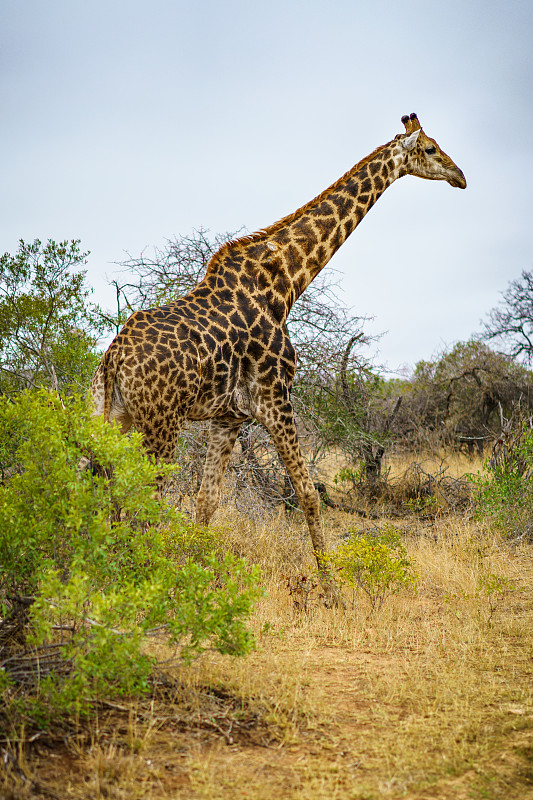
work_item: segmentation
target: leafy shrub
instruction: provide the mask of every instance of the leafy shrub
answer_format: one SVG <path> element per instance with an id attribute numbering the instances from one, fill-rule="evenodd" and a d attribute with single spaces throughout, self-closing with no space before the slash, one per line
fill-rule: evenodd
<path id="1" fill-rule="evenodd" d="M 339 574 L 340 582 L 351 587 L 353 591 L 353 605 L 355 602 L 355 592 L 358 587 L 366 594 L 370 601 L 372 611 L 381 608 L 386 597 L 416 583 L 416 576 L 413 571 L 399 532 L 394 526 L 388 526 L 381 530 L 361 534 L 352 529 L 350 538 L 341 544 L 336 551 L 328 556 L 329 563 Z"/>
<path id="2" fill-rule="evenodd" d="M 513 541 L 533 540 L 533 431 L 526 421 L 518 434 L 506 437 L 506 442 L 502 441 L 500 448 L 493 453 L 493 457 L 485 464 L 486 474 L 473 477 L 477 492 L 477 502 L 479 514 L 489 519 L 494 528 Z"/>
<path id="3" fill-rule="evenodd" d="M 350 484 L 353 489 L 355 490 L 357 484 L 360 484 L 364 478 L 364 469 L 362 465 L 357 468 L 343 466 L 335 475 L 333 479 L 335 486 L 341 487 L 345 484 Z"/>
<path id="4" fill-rule="evenodd" d="M 84 402 L 74 398 L 65 408 L 57 395 L 44 391 L 21 394 L 14 403 L 0 398 L 0 449 L 4 477 L 0 489 L 0 611 L 6 621 L 22 603 L 28 607 L 22 646 L 19 633 L 16 643 L 0 636 L 0 671 L 16 680 L 21 674 L 21 650 L 34 656 L 32 681 L 26 672 L 22 682 L 40 684 L 40 692 L 54 708 L 83 709 L 97 694 L 113 691 L 131 694 L 147 688 L 157 662 L 147 646 L 150 636 L 158 635 L 183 658 L 190 659 L 208 647 L 238 656 L 250 651 L 254 643 L 245 623 L 260 592 L 257 569 L 248 570 L 244 561 L 222 554 L 209 533 L 191 525 L 177 510 L 158 498 L 153 488 L 157 475 L 176 469 L 155 464 L 143 453 L 140 434 L 124 437 L 117 428 L 94 416 Z M 92 457 L 103 468 L 101 476 L 79 467 L 81 457 Z M 49 658 L 53 648 L 62 658 Z"/>
<path id="5" fill-rule="evenodd" d="M 109 324 L 100 309 L 89 300 L 92 291 L 87 285 L 85 267 L 89 253 L 81 252 L 79 240 L 43 243 L 39 240 L 28 243 L 21 240 L 16 255 L 5 253 L 0 256 L 0 393 L 14 395 L 26 388 L 59 385 L 64 393 L 74 386 L 79 387 L 87 385 L 100 359 L 96 352 L 99 337 L 109 329 Z"/>

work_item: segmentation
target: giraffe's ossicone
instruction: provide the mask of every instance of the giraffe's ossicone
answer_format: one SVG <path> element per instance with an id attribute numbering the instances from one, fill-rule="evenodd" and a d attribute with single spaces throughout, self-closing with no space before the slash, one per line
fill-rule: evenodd
<path id="1" fill-rule="evenodd" d="M 398 178 L 408 174 L 434 180 L 444 180 L 454 187 L 466 188 L 465 175 L 434 141 L 423 132 L 415 114 L 401 118 L 406 130 L 362 160 L 316 198 L 263 231 L 224 244 L 211 259 L 205 277 L 189 294 L 161 307 L 142 310 L 132 314 L 103 357 L 90 386 L 96 411 L 110 421 L 116 420 L 125 433 L 132 425 L 142 433 L 147 451 L 162 461 L 172 460 L 183 420 L 211 420 L 204 475 L 197 500 L 197 522 L 207 525 L 218 504 L 221 482 L 242 422 L 253 417 L 266 427 L 287 469 L 307 521 L 328 601 L 343 604 L 336 585 L 322 563 L 325 541 L 319 518 L 319 501 L 299 446 L 290 394 L 296 367 L 296 356 L 285 324 L 292 305 L 352 232 L 387 187 Z"/>

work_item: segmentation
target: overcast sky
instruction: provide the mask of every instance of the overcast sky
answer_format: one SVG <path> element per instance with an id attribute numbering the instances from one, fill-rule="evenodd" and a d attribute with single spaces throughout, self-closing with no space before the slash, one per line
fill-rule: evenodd
<path id="1" fill-rule="evenodd" d="M 356 314 L 375 317 L 366 330 L 386 333 L 377 346 L 377 360 L 394 369 L 427 358 L 479 330 L 481 321 L 510 281 L 533 267 L 532 181 L 533 169 L 533 4 L 528 0 L 385 0 L 275 0 L 259 3 L 248 0 L 0 0 L 3 207 L 0 219 L 0 252 L 16 252 L 18 239 L 79 239 L 90 253 L 88 277 L 98 303 L 113 308 L 114 292 L 107 284 L 120 260 L 203 226 L 215 233 L 265 227 L 310 200 L 366 154 L 404 130 L 399 117 L 415 110 L 424 128 L 463 170 L 469 183 L 466 191 L 408 176 L 391 186 L 331 262 L 340 273 L 343 298 Z"/>

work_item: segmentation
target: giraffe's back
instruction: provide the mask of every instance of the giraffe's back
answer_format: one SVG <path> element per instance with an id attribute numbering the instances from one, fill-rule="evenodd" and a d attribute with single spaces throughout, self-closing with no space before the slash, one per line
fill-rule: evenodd
<path id="1" fill-rule="evenodd" d="M 216 417 L 244 418 L 254 415 L 254 407 L 265 387 L 272 389 L 278 384 L 292 382 L 295 366 L 295 355 L 284 326 L 278 325 L 261 312 L 246 316 L 226 308 L 224 302 L 209 303 L 193 292 L 170 305 L 134 312 L 110 346 L 93 380 L 92 393 L 97 409 L 104 408 L 106 391 L 108 395 L 110 419 L 129 418 L 139 430 L 155 429 L 160 432 L 175 425 L 176 418 L 198 420 Z"/>

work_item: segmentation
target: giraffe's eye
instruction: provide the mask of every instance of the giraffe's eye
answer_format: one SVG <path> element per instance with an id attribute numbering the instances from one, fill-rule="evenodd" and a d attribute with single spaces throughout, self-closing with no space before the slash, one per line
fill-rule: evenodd
<path id="1" fill-rule="evenodd" d="M 425 149 L 425 153 L 428 155 L 434 155 L 436 152 L 436 148 L 432 146 Z"/>

